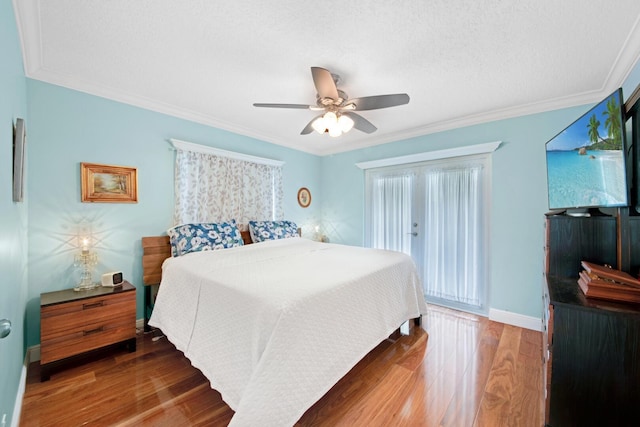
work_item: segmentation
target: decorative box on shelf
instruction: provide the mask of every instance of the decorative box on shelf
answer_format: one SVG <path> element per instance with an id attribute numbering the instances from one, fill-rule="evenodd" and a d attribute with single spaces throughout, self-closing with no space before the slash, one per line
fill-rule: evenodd
<path id="1" fill-rule="evenodd" d="M 585 296 L 589 298 L 596 298 L 623 302 L 640 303 L 640 281 L 636 279 L 624 272 L 604 266 L 582 261 L 581 263 L 584 269 L 579 273 L 580 277 L 578 283 Z"/>

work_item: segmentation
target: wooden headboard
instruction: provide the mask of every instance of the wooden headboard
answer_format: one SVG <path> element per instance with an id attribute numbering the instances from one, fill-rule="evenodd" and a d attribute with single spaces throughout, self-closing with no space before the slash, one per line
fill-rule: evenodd
<path id="1" fill-rule="evenodd" d="M 150 237 L 142 237 L 143 258 L 142 256 L 143 280 L 144 285 L 158 285 L 161 281 L 162 269 L 162 265 L 165 259 L 171 257 L 171 249 L 168 236 L 154 236 Z M 252 242 L 249 230 L 241 232 L 242 238 L 245 245 L 253 243 Z"/>

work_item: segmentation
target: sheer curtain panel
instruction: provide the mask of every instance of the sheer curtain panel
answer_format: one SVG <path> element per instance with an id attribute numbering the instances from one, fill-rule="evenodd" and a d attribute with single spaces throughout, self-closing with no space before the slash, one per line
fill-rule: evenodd
<path id="1" fill-rule="evenodd" d="M 411 241 L 410 237 L 412 218 L 412 196 L 414 176 L 412 173 L 392 173 L 388 174 L 382 173 L 374 173 L 368 180 L 371 186 L 370 195 L 370 228 L 376 231 L 371 234 L 370 247 L 398 251 L 411 255 Z"/>
<path id="2" fill-rule="evenodd" d="M 463 167 L 428 169 L 425 173 L 425 191 L 424 208 L 425 216 L 423 277 L 424 281 L 425 296 L 461 303 L 477 307 L 481 306 L 484 292 L 482 247 L 483 217 L 482 194 L 482 165 L 470 164 Z"/>

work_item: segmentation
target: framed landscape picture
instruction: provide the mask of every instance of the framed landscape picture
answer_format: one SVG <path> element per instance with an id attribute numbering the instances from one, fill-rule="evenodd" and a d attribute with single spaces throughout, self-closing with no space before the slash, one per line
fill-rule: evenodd
<path id="1" fill-rule="evenodd" d="M 81 202 L 88 202 L 111 203 L 137 203 L 138 199 L 137 190 L 137 168 L 88 163 L 81 163 Z"/>

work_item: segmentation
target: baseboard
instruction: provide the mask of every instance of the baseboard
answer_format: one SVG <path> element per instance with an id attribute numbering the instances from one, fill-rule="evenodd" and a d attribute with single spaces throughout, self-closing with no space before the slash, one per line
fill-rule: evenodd
<path id="1" fill-rule="evenodd" d="M 26 361 L 27 366 L 31 363 L 40 360 L 40 344 L 27 348 Z M 144 327 L 144 320 L 145 319 L 141 318 L 136 320 L 136 327 L 137 331 L 142 331 Z"/>
<path id="2" fill-rule="evenodd" d="M 20 423 L 21 412 L 23 399 L 26 388 L 27 371 L 29 363 L 29 351 L 26 351 L 25 357 L 23 365 L 19 382 L 19 386 L 17 392 L 11 422 L 11 427 L 18 427 Z"/>
<path id="3" fill-rule="evenodd" d="M 531 317 L 507 311 L 499 310 L 493 308 L 489 310 L 489 319 L 495 321 L 536 331 L 542 331 L 542 322 L 541 318 Z"/>

